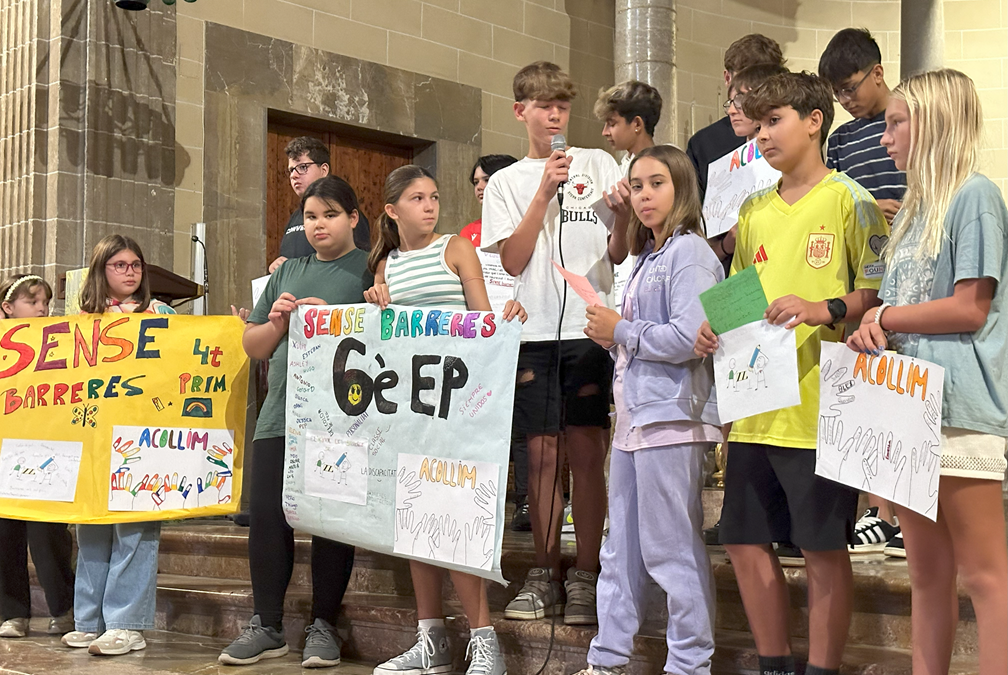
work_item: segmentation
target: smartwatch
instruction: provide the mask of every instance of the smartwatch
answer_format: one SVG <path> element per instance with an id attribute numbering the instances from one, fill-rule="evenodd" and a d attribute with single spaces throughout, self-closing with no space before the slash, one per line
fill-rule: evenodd
<path id="1" fill-rule="evenodd" d="M 846 317 L 847 313 L 847 307 L 845 302 L 839 298 L 827 299 L 827 308 L 831 318 L 830 325 L 832 326 Z"/>

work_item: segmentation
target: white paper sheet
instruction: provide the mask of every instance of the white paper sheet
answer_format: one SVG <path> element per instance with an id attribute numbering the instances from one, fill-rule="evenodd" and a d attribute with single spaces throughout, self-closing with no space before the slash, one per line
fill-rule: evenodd
<path id="1" fill-rule="evenodd" d="M 941 366 L 889 352 L 877 357 L 858 354 L 842 344 L 823 342 L 821 352 L 820 410 L 816 470 L 818 475 L 879 496 L 911 509 L 931 519 L 936 520 L 941 454 L 941 416 L 944 370 Z"/>
<path id="2" fill-rule="evenodd" d="M 265 289 L 267 283 L 271 275 L 267 275 L 252 280 L 251 284 L 252 294 L 252 308 L 255 307 Z"/>
<path id="3" fill-rule="evenodd" d="M 46 441 L 4 438 L 0 447 L 0 497 L 19 499 L 71 502 L 75 499 L 79 466 L 84 445 L 80 442 Z"/>
<path id="4" fill-rule="evenodd" d="M 366 441 L 343 438 L 315 433 L 308 433 L 306 439 L 306 458 L 309 465 L 304 473 L 305 493 L 311 495 L 353 504 L 363 505 L 367 504 L 368 470 L 368 445 Z"/>
<path id="5" fill-rule="evenodd" d="M 137 426 L 114 426 L 111 453 L 109 511 L 141 511 L 166 510 L 226 503 L 231 501 L 234 435 L 232 430 L 177 427 L 172 429 Z"/>
<path id="6" fill-rule="evenodd" d="M 499 465 L 487 462 L 470 462 L 419 455 L 399 453 L 396 493 L 395 553 L 490 570 L 492 566 L 497 525 L 495 517 L 497 500 L 496 487 Z"/>
<path id="7" fill-rule="evenodd" d="M 722 423 L 728 422 L 762 413 L 801 404 L 798 375 L 795 331 L 768 324 L 765 319 L 747 324 L 719 335 L 719 346 L 714 356 L 715 378 L 719 416 Z"/>
<path id="8" fill-rule="evenodd" d="M 501 313 L 508 300 L 513 299 L 514 278 L 507 273 L 501 264 L 499 254 L 476 249 L 481 264 L 486 288 L 491 307 L 495 313 Z"/>
<path id="9" fill-rule="evenodd" d="M 760 152 L 756 141 L 752 140 L 711 163 L 708 168 L 708 181 L 704 199 L 703 210 L 706 226 L 706 236 L 710 238 L 728 231 L 737 222 L 740 207 L 753 192 L 775 184 L 781 176 L 780 172 L 770 166 Z"/>

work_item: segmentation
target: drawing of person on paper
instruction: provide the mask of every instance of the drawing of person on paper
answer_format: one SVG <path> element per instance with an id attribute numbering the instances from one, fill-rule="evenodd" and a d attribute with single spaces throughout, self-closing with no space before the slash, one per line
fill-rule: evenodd
<path id="1" fill-rule="evenodd" d="M 319 451 L 318 458 L 316 465 L 316 471 L 321 477 L 330 479 L 331 480 L 335 480 L 335 473 L 334 466 L 326 459 L 324 451 Z"/>
<path id="2" fill-rule="evenodd" d="M 348 485 L 347 476 L 348 473 L 352 467 L 352 464 L 345 451 L 337 461 L 336 466 L 340 472 L 340 477 L 336 484 L 341 484 Z"/>
<path id="3" fill-rule="evenodd" d="M 752 373 L 756 391 L 758 391 L 762 382 L 763 388 L 767 388 L 765 372 L 766 366 L 770 360 L 762 350 L 758 344 L 753 353 L 749 365 L 749 371 Z M 750 388 L 753 389 L 753 383 L 750 383 Z"/>
<path id="4" fill-rule="evenodd" d="M 53 477 L 58 467 L 53 457 L 49 457 L 46 461 L 41 464 L 39 468 L 40 470 L 38 477 L 38 482 L 41 484 L 46 484 L 51 485 Z"/>

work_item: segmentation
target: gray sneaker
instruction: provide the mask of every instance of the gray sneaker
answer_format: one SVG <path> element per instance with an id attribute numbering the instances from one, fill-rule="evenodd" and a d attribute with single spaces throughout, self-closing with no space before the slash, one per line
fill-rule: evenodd
<path id="1" fill-rule="evenodd" d="M 507 675 L 506 664 L 500 652 L 499 643 L 495 631 L 491 626 L 475 630 L 467 647 L 467 657 L 471 660 L 465 675 Z"/>
<path id="2" fill-rule="evenodd" d="M 525 583 L 519 593 L 505 608 L 504 615 L 505 619 L 526 620 L 537 620 L 564 610 L 563 593 L 560 583 L 552 580 L 551 571 L 546 568 L 532 568 L 528 573 Z"/>
<path id="3" fill-rule="evenodd" d="M 452 666 L 452 661 L 449 649 L 446 627 L 439 626 L 428 629 L 419 628 L 417 632 L 417 643 L 411 648 L 402 654 L 388 661 L 377 666 L 373 671 L 373 675 L 434 675 L 451 672 Z"/>
<path id="4" fill-rule="evenodd" d="M 596 590 L 598 575 L 571 567 L 568 571 L 565 586 L 567 598 L 564 621 L 568 625 L 592 625 L 597 624 L 596 595 Z"/>
<path id="5" fill-rule="evenodd" d="M 11 618 L 0 624 L 0 637 L 5 638 L 21 638 L 26 636 L 29 629 L 29 618 Z"/>
<path id="6" fill-rule="evenodd" d="M 264 658 L 275 658 L 287 655 L 289 648 L 285 641 L 283 632 L 270 627 L 263 627 L 259 615 L 254 615 L 242 633 L 229 645 L 222 651 L 218 658 L 218 662 L 227 665 L 245 665 L 255 663 Z"/>
<path id="7" fill-rule="evenodd" d="M 336 666 L 340 664 L 340 641 L 333 627 L 323 619 L 316 618 L 313 624 L 305 628 L 307 635 L 302 656 L 302 668 L 316 668 Z"/>

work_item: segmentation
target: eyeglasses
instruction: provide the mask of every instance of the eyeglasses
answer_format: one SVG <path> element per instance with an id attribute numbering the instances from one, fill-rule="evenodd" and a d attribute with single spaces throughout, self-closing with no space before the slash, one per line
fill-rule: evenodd
<path id="1" fill-rule="evenodd" d="M 739 93 L 734 97 L 725 101 L 723 104 L 723 108 L 726 113 L 733 104 L 736 109 L 741 112 L 743 103 L 745 99 L 745 94 Z"/>
<path id="2" fill-rule="evenodd" d="M 851 100 L 859 88 L 873 73 L 874 64 L 863 77 L 852 87 L 843 88 L 838 90 L 834 89 L 834 95 L 838 102 L 849 101 Z"/>
<path id="3" fill-rule="evenodd" d="M 105 267 L 111 267 L 116 273 L 121 275 L 126 273 L 128 269 L 132 269 L 134 273 L 139 274 L 141 273 L 145 264 L 138 260 L 131 263 L 127 263 L 123 261 L 119 261 L 114 263 L 108 263 Z"/>
<path id="4" fill-rule="evenodd" d="M 289 177 L 295 173 L 295 172 L 299 175 L 305 175 L 307 172 L 309 167 L 313 165 L 318 165 L 314 162 L 307 162 L 305 163 L 301 163 L 287 169 Z"/>

